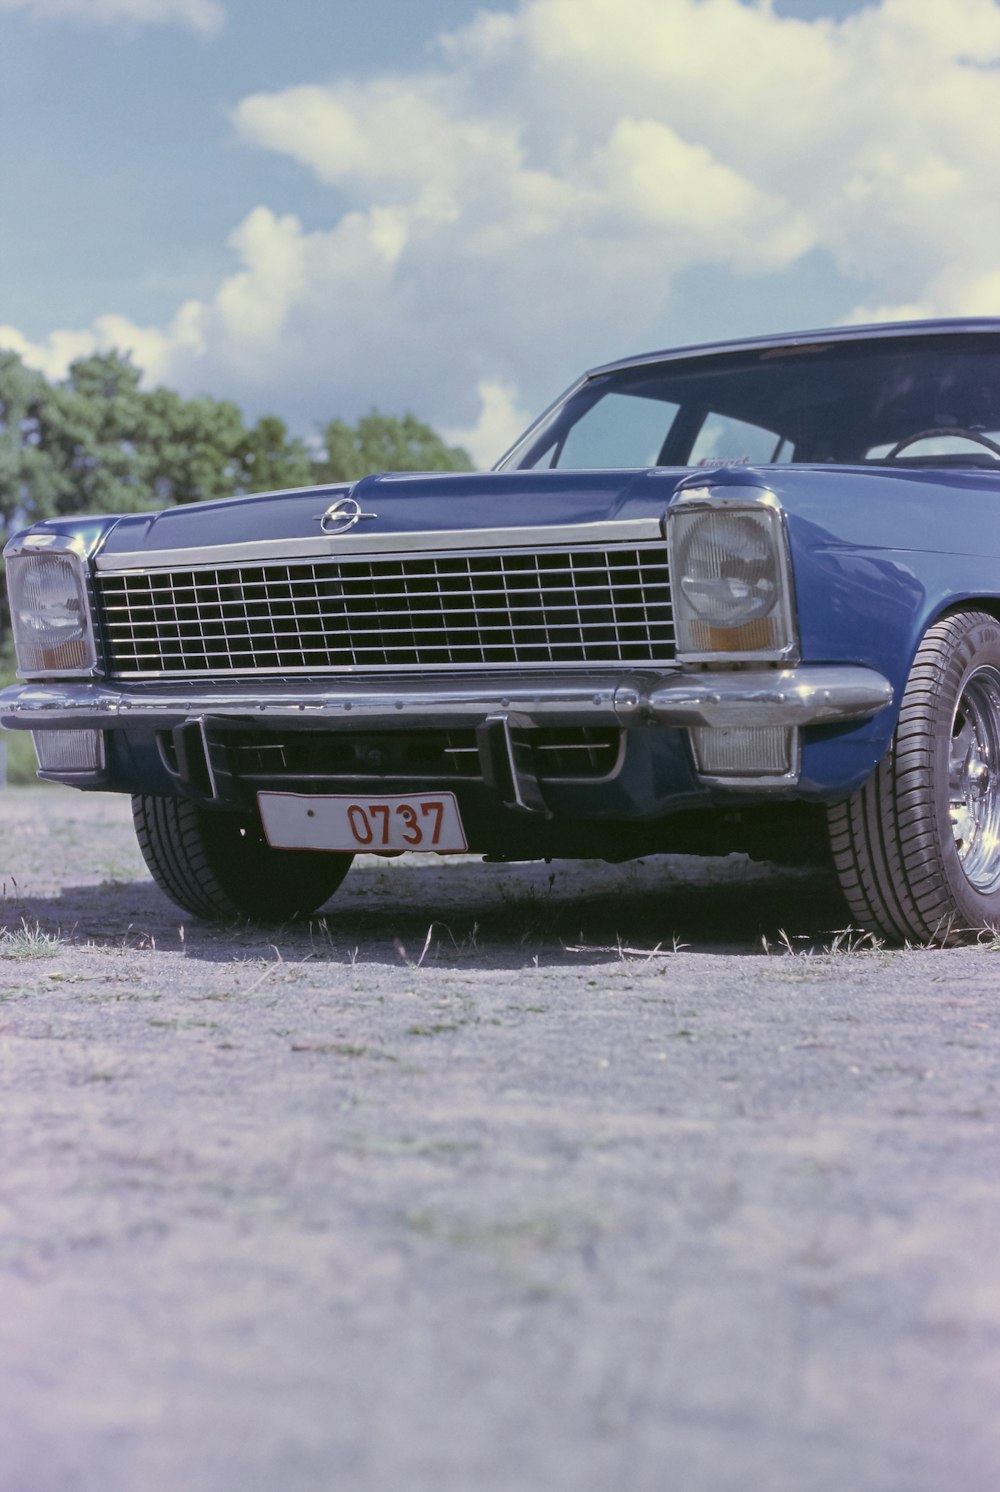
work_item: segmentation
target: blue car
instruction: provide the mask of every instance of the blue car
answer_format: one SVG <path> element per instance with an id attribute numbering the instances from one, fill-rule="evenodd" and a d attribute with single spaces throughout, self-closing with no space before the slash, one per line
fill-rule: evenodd
<path id="1" fill-rule="evenodd" d="M 656 353 L 601 366 L 578 381 L 488 474 L 376 474 L 353 484 L 243 497 L 140 515 L 49 520 L 24 531 L 6 548 L 8 589 L 21 682 L 0 694 L 0 722 L 33 732 L 42 778 L 132 795 L 138 839 L 155 880 L 184 909 L 206 919 L 306 916 L 327 902 L 358 852 L 475 852 L 497 860 L 743 851 L 773 860 L 832 863 L 845 896 L 845 922 L 894 942 L 950 943 L 1000 925 L 1000 319 L 847 328 Z"/>

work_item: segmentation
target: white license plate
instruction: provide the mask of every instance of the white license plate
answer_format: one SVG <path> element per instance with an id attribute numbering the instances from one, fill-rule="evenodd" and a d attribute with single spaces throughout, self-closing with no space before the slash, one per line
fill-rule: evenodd
<path id="1" fill-rule="evenodd" d="M 379 796 L 302 794 L 262 791 L 258 793 L 258 804 L 267 841 L 274 848 L 352 852 L 409 851 L 454 853 L 468 850 L 456 799 L 451 792 Z"/>

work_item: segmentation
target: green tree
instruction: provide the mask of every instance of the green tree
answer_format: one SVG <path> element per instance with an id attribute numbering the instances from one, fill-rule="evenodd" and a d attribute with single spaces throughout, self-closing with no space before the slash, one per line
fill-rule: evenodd
<path id="1" fill-rule="evenodd" d="M 326 454 L 316 465 L 317 479 L 324 481 L 352 481 L 373 472 L 396 471 L 468 471 L 473 469 L 468 453 L 460 447 L 449 447 L 434 430 L 410 412 L 400 417 L 384 414 L 374 409 L 352 426 L 338 419 L 331 420 L 323 429 L 322 436 Z"/>
<path id="2" fill-rule="evenodd" d="M 205 396 L 187 400 L 172 389 L 160 387 L 146 394 L 137 438 L 147 459 L 147 476 L 154 505 L 161 507 L 231 496 L 236 488 L 237 453 L 247 433 L 237 405 Z"/>
<path id="3" fill-rule="evenodd" d="M 314 465 L 302 440 L 297 437 L 290 437 L 283 421 L 272 415 L 263 415 L 244 436 L 236 451 L 236 483 L 239 490 L 246 492 L 259 492 L 307 486 L 315 481 Z"/>
<path id="4" fill-rule="evenodd" d="M 55 512 L 56 485 L 50 462 L 39 446 L 42 407 L 49 393 L 49 387 L 42 375 L 25 367 L 17 353 L 0 350 L 0 520 L 4 538 L 24 523 Z"/>
<path id="5" fill-rule="evenodd" d="M 141 438 L 145 395 L 140 390 L 141 371 L 118 352 L 108 352 L 75 361 L 65 381 L 48 388 L 39 406 L 37 422 L 37 451 L 48 464 L 52 512 L 59 514 L 82 512 L 111 513 L 141 510 L 156 506 L 149 480 L 149 460 Z M 31 519 L 49 515 L 34 510 Z"/>
<path id="6" fill-rule="evenodd" d="M 325 455 L 317 461 L 278 417 L 266 413 L 248 428 L 237 405 L 205 396 L 187 399 L 169 388 L 141 389 L 142 373 L 127 356 L 112 350 L 75 361 L 64 381 L 50 384 L 39 372 L 26 368 L 16 353 L 0 351 L 0 524 L 7 536 L 16 528 L 46 517 L 83 512 L 110 513 L 148 510 L 246 492 L 287 489 L 321 481 L 352 480 L 375 471 L 470 470 L 467 452 L 447 445 L 433 429 L 410 413 L 397 418 L 373 409 L 353 426 L 335 418 L 324 428 Z"/>

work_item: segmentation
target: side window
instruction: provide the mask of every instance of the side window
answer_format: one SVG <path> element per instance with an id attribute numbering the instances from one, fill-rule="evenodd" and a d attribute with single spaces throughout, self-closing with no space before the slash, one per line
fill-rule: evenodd
<path id="1" fill-rule="evenodd" d="M 718 414 L 709 414 L 699 432 L 688 458 L 688 464 L 694 466 L 769 464 L 792 461 L 794 447 L 775 432 L 753 424 Z"/>
<path id="2" fill-rule="evenodd" d="M 647 467 L 655 465 L 667 434 L 678 409 L 677 404 L 610 392 L 593 405 L 570 429 L 554 464 L 562 468 L 577 469 Z"/>

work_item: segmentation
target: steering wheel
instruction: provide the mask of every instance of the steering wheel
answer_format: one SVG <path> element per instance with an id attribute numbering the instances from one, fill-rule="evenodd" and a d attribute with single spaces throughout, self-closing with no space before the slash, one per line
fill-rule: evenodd
<path id="1" fill-rule="evenodd" d="M 924 429 L 906 437 L 896 443 L 883 459 L 892 461 L 907 447 L 925 439 L 950 436 L 968 440 L 985 448 L 1000 459 L 1000 444 L 979 432 L 959 426 Z"/>

